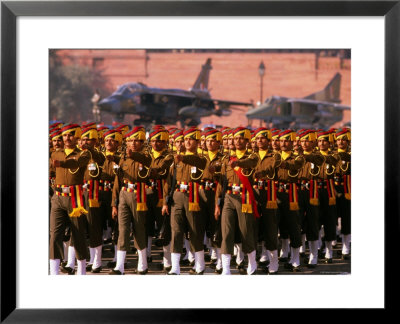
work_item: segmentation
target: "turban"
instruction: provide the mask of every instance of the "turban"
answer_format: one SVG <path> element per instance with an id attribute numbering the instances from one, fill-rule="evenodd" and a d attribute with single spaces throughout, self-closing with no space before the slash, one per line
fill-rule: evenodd
<path id="1" fill-rule="evenodd" d="M 183 131 L 179 129 L 176 129 L 173 134 L 173 137 L 174 141 L 181 140 L 183 140 Z"/>
<path id="2" fill-rule="evenodd" d="M 206 140 L 209 139 L 215 139 L 217 141 L 221 141 L 222 139 L 222 137 L 221 132 L 216 129 L 212 128 L 210 128 L 210 129 L 206 131 L 204 135 Z"/>
<path id="3" fill-rule="evenodd" d="M 129 131 L 129 125 L 125 125 L 123 124 L 114 129 L 116 130 L 122 134 L 124 137 Z"/>
<path id="4" fill-rule="evenodd" d="M 80 138 L 81 136 L 81 129 L 79 125 L 77 124 L 65 124 L 61 129 L 62 135 L 73 133 L 73 134 L 76 138 Z"/>
<path id="5" fill-rule="evenodd" d="M 301 130 L 297 133 L 299 137 L 299 139 L 303 139 L 311 141 L 315 141 L 316 139 L 316 132 L 314 130 L 308 129 L 305 129 Z"/>
<path id="6" fill-rule="evenodd" d="M 96 124 L 93 122 L 89 123 L 83 123 L 82 125 L 82 129 L 90 128 L 91 129 L 97 129 Z"/>
<path id="7" fill-rule="evenodd" d="M 122 134 L 115 130 L 108 130 L 108 131 L 104 133 L 104 139 L 110 138 L 115 140 L 116 141 L 121 144 L 122 142 Z"/>
<path id="8" fill-rule="evenodd" d="M 281 130 L 276 128 L 274 128 L 270 130 L 271 134 L 271 138 L 278 139 L 279 137 L 279 133 L 280 135 Z"/>
<path id="9" fill-rule="evenodd" d="M 188 128 L 190 129 L 185 130 L 183 134 L 184 138 L 192 138 L 198 140 L 201 138 L 201 134 L 200 130 L 195 127 Z"/>
<path id="10" fill-rule="evenodd" d="M 258 137 L 259 136 L 263 136 L 267 138 L 267 139 L 271 139 L 272 137 L 271 131 L 264 127 L 259 127 L 261 128 L 255 129 L 253 135 L 254 133 L 254 138 Z"/>
<path id="11" fill-rule="evenodd" d="M 134 128 L 129 132 L 125 134 L 125 136 L 126 139 L 130 139 L 145 140 L 146 138 L 145 130 L 143 126 L 138 126 Z"/>
<path id="12" fill-rule="evenodd" d="M 351 130 L 348 128 L 341 128 L 337 130 L 335 136 L 336 139 L 344 139 L 351 140 Z M 346 137 L 348 138 L 345 138 Z"/>
<path id="13" fill-rule="evenodd" d="M 251 139 L 251 135 L 250 130 L 244 127 L 237 127 L 232 131 L 233 135 L 233 137 L 237 137 L 240 136 L 249 140 Z"/>
<path id="14" fill-rule="evenodd" d="M 57 128 L 51 132 L 50 137 L 51 140 L 57 139 L 62 137 L 62 133 L 60 129 Z"/>
<path id="15" fill-rule="evenodd" d="M 105 132 L 106 132 L 110 129 L 109 128 L 105 126 L 101 126 L 97 128 L 98 133 L 99 137 L 103 137 Z"/>
<path id="16" fill-rule="evenodd" d="M 294 141 L 296 138 L 296 134 L 293 130 L 287 129 L 289 130 L 284 130 L 279 133 L 279 139 L 285 139 L 290 141 Z"/>
<path id="17" fill-rule="evenodd" d="M 92 126 L 90 126 L 88 127 L 83 129 L 82 132 L 81 138 L 83 138 L 87 137 L 89 139 L 98 139 L 98 133 L 96 128 L 92 128 Z"/>
<path id="18" fill-rule="evenodd" d="M 320 130 L 317 134 L 317 138 L 318 140 L 322 139 L 326 140 L 330 142 L 333 142 L 333 134 L 331 130 L 327 131 Z"/>
<path id="19" fill-rule="evenodd" d="M 154 140 L 168 141 L 169 137 L 169 135 L 168 131 L 161 127 L 154 130 L 154 131 L 149 134 L 149 139 L 151 140 L 155 139 Z"/>
<path id="20" fill-rule="evenodd" d="M 222 139 L 226 138 L 228 137 L 231 130 L 229 127 L 225 127 L 221 130 L 222 134 Z"/>

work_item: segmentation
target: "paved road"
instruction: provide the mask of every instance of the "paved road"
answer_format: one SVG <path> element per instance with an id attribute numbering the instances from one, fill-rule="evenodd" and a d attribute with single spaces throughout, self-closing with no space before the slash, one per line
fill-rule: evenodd
<path id="1" fill-rule="evenodd" d="M 351 273 L 351 260 L 342 260 L 338 254 L 341 250 L 342 245 L 339 241 L 333 250 L 333 264 L 324 264 L 321 259 L 316 268 L 312 269 L 307 268 L 305 263 L 301 258 L 301 272 L 294 273 L 284 268 L 284 264 L 280 261 L 279 275 L 337 275 L 337 274 L 346 275 Z M 147 275 L 166 275 L 161 269 L 162 255 L 162 249 L 157 247 L 153 244 L 152 249 L 152 261 L 149 265 L 149 271 Z M 107 275 L 111 269 L 107 267 L 107 262 L 112 261 L 113 253 L 113 248 L 111 244 L 108 244 L 103 247 L 102 270 L 99 274 L 94 274 L 88 271 L 86 275 Z M 127 267 L 125 270 L 125 275 L 135 275 L 133 272 L 137 265 L 137 254 L 132 252 L 127 252 Z M 210 261 L 206 262 L 206 269 L 204 275 L 217 275 L 211 267 L 210 269 Z M 189 275 L 190 266 L 185 266 L 181 265 L 181 275 Z M 239 275 L 239 272 L 236 268 L 235 264 L 231 262 L 231 271 L 232 275 Z M 266 273 L 261 270 L 263 269 L 257 269 L 257 275 L 266 275 Z M 307 257 L 309 252 L 307 249 L 306 253 Z M 245 262 L 247 262 L 247 257 L 245 257 Z"/>

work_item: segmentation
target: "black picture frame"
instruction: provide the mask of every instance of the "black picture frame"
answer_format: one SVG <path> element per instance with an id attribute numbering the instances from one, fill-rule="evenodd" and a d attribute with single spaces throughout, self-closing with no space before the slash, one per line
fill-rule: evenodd
<path id="1" fill-rule="evenodd" d="M 1 2 L 1 314 L 1 321 L 7 323 L 24 322 L 52 323 L 119 322 L 180 322 L 184 323 L 199 322 L 226 322 L 240 315 L 243 310 L 218 310 L 213 312 L 191 309 L 169 310 L 139 309 L 81 309 L 72 311 L 68 309 L 16 309 L 16 172 L 16 71 L 16 19 L 20 16 L 385 16 L 385 139 L 385 198 L 384 202 L 385 218 L 385 309 L 392 309 L 397 298 L 391 299 L 398 282 L 395 271 L 389 264 L 388 256 L 398 256 L 394 244 L 388 244 L 395 237 L 399 237 L 399 157 L 400 151 L 398 137 L 400 97 L 399 61 L 400 55 L 400 0 L 394 1 L 164 1 L 96 2 L 21 1 L 15 2 L 7 1 Z M 261 318 L 260 310 L 252 310 L 252 318 Z M 369 261 L 365 266 L 365 271 L 372 271 Z M 371 189 L 374 180 L 371 173 Z M 373 154 L 369 154 L 368 159 L 373 159 Z M 110 301 L 117 297 L 110 296 Z"/>

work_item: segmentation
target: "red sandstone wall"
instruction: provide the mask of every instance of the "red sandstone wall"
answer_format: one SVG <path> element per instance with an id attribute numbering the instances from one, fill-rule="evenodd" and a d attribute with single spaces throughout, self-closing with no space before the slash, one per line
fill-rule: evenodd
<path id="1" fill-rule="evenodd" d="M 318 72 L 315 71 L 315 55 L 307 53 L 162 53 L 152 53 L 148 54 L 143 50 L 62 50 L 59 55 L 64 56 L 64 63 L 74 62 L 93 65 L 93 58 L 103 58 L 104 60 L 97 61 L 98 67 L 104 69 L 104 73 L 109 79 L 113 87 L 129 82 L 142 82 L 152 87 L 175 88 L 189 89 L 193 84 L 201 68 L 209 56 L 212 60 L 212 68 L 210 75 L 209 87 L 213 98 L 248 102 L 252 100 L 256 104 L 260 99 L 260 78 L 258 74 L 258 66 L 262 60 L 266 68 L 266 72 L 263 81 L 263 100 L 272 95 L 302 97 L 322 89 L 338 71 L 342 74 L 341 94 L 342 104 L 351 105 L 351 64 L 350 60 L 345 61 L 344 68 L 340 70 L 340 63 L 338 58 L 320 58 Z M 211 123 L 230 126 L 247 125 L 244 107 L 242 111 L 234 111 L 230 117 L 211 116 L 202 119 L 202 125 Z M 350 112 L 346 112 L 342 122 L 350 121 Z M 260 121 L 253 121 L 253 125 L 259 125 Z"/>

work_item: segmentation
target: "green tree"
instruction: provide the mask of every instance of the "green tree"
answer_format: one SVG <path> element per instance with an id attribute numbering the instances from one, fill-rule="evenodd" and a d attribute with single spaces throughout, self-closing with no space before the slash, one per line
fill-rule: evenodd
<path id="1" fill-rule="evenodd" d="M 64 65 L 57 54 L 57 50 L 50 50 L 49 57 L 49 96 L 50 118 L 60 120 L 66 123 L 74 122 L 79 123 L 84 121 L 93 119 L 92 112 L 92 104 L 91 99 L 96 89 L 97 89 L 103 97 L 111 93 L 108 80 L 103 74 L 103 71 L 87 66 L 75 64 L 69 65 Z"/>

